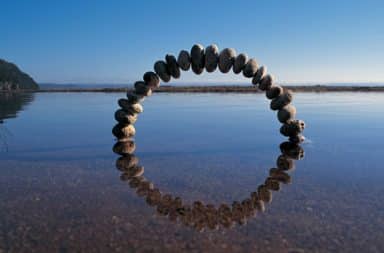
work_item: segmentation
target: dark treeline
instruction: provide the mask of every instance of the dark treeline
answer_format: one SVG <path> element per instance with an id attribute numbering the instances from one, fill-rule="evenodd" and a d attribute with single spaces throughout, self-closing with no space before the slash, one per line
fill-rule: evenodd
<path id="1" fill-rule="evenodd" d="M 0 60 L 0 90 L 3 91 L 26 90 L 37 90 L 39 87 L 37 83 L 27 74 L 23 72 L 14 64 L 1 59 Z"/>

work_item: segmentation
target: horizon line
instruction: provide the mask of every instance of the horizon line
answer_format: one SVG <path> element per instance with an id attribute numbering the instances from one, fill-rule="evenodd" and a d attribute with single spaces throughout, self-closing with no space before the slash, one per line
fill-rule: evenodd
<path id="1" fill-rule="evenodd" d="M 345 84 L 384 84 L 384 81 L 342 81 L 320 82 L 314 81 L 302 82 L 304 81 L 296 82 L 275 82 L 278 84 L 288 85 L 293 84 L 319 85 Z M 36 82 L 40 85 L 132 85 L 136 82 L 128 81 L 130 82 Z M 211 81 L 199 81 L 197 82 L 193 81 L 191 82 L 185 81 L 183 82 L 160 82 L 164 85 L 168 85 L 191 84 L 223 84 L 230 85 L 239 84 L 237 85 L 250 84 L 247 82 L 225 82 L 221 81 L 217 82 Z"/>

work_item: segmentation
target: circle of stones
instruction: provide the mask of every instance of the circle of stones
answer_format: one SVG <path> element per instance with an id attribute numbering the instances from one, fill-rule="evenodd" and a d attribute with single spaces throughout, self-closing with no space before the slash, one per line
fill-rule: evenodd
<path id="1" fill-rule="evenodd" d="M 293 93 L 279 85 L 275 84 L 273 76 L 267 73 L 266 67 L 260 66 L 254 58 L 248 58 L 247 54 L 242 53 L 237 54 L 235 50 L 231 48 L 225 48 L 220 53 L 217 45 L 213 44 L 205 48 L 199 44 L 194 44 L 189 52 L 185 50 L 181 50 L 177 58 L 171 54 L 167 54 L 164 60 L 157 61 L 154 65 L 154 71 L 146 72 L 143 76 L 143 80 L 135 82 L 133 90 L 128 91 L 127 98 L 120 99 L 118 103 L 121 108 L 115 112 L 115 119 L 119 122 L 113 128 L 112 133 L 119 140 L 129 139 L 134 136 L 136 132 L 133 125 L 136 121 L 138 116 L 143 110 L 141 103 L 145 97 L 150 96 L 153 90 L 160 86 L 160 80 L 164 82 L 169 82 L 172 78 L 177 79 L 181 76 L 181 71 L 188 71 L 190 68 L 195 74 L 199 74 L 203 73 L 204 69 L 209 73 L 213 72 L 218 68 L 220 72 L 227 73 L 232 69 L 235 74 L 242 73 L 244 77 L 251 79 L 251 83 L 260 90 L 265 92 L 267 98 L 270 99 L 270 109 L 277 112 L 277 118 L 282 124 L 280 131 L 281 134 L 289 138 L 292 142 L 299 143 L 304 140 L 302 133 L 305 127 L 304 121 L 295 119 L 296 113 L 296 109 L 291 103 L 293 99 Z"/>
<path id="2" fill-rule="evenodd" d="M 226 228 L 230 228 L 236 223 L 242 225 L 246 223 L 249 218 L 256 216 L 257 212 L 264 212 L 266 204 L 272 202 L 272 191 L 279 191 L 282 183 L 287 184 L 291 182 L 291 177 L 287 172 L 291 171 L 295 168 L 294 160 L 302 159 L 304 155 L 304 150 L 296 143 L 287 141 L 280 144 L 280 149 L 281 153 L 276 160 L 276 167 L 270 169 L 269 174 L 264 183 L 258 186 L 256 191 L 252 192 L 249 197 L 241 201 L 234 201 L 232 205 L 220 204 L 217 208 L 211 204 L 205 204 L 201 201 L 196 201 L 191 204 L 185 204 L 180 197 L 175 197 L 170 194 L 164 194 L 143 176 L 144 172 L 144 167 L 140 165 L 138 158 L 133 154 L 136 148 L 134 140 L 118 141 L 113 148 L 114 152 L 121 155 L 116 162 L 116 166 L 122 173 L 120 177 L 122 181 L 128 181 L 130 187 L 134 188 L 139 196 L 145 198 L 148 205 L 155 207 L 158 213 L 163 216 L 167 216 L 172 221 L 178 221 L 187 226 L 194 228 L 199 231 L 206 229 L 216 229 L 220 226 Z"/>

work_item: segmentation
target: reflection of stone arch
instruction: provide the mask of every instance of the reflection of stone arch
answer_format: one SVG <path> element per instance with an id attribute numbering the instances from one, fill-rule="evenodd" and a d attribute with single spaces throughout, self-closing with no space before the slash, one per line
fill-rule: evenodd
<path id="1" fill-rule="evenodd" d="M 136 193 L 140 196 L 146 199 L 147 204 L 154 207 L 160 215 L 166 216 L 172 221 L 178 221 L 187 226 L 190 226 L 200 231 L 206 228 L 211 229 L 215 229 L 221 226 L 227 228 L 231 227 L 236 223 L 242 225 L 250 218 L 256 215 L 257 212 L 263 212 L 265 209 L 265 203 L 270 203 L 272 200 L 272 191 L 279 191 L 282 183 L 286 184 L 291 182 L 291 177 L 287 172 L 294 168 L 294 160 L 302 159 L 304 155 L 304 151 L 298 144 L 291 142 L 284 142 L 280 144 L 281 153 L 276 160 L 276 167 L 270 169 L 269 175 L 263 184 L 258 187 L 256 191 L 252 192 L 249 197 L 241 201 L 234 201 L 232 205 L 222 204 L 217 208 L 211 204 L 205 204 L 200 201 L 196 201 L 191 204 L 187 204 L 179 197 L 175 197 L 169 194 L 164 194 L 143 176 L 145 167 L 138 165 L 139 159 L 134 155 L 135 145 L 134 140 L 128 141 L 117 142 L 113 148 L 113 151 L 121 156 L 116 160 L 116 166 L 122 173 L 120 178 L 124 181 L 127 181 L 131 187 L 136 189 Z"/>
<path id="2" fill-rule="evenodd" d="M 260 90 L 265 91 L 267 99 L 271 99 L 270 106 L 272 110 L 277 111 L 278 120 L 283 124 L 280 130 L 281 134 L 288 137 L 292 141 L 297 143 L 302 142 L 304 138 L 301 134 L 305 126 L 304 121 L 295 119 L 296 109 L 291 103 L 293 98 L 292 92 L 281 87 L 275 84 L 272 76 L 266 73 L 266 67 L 259 67 L 257 62 L 254 58 L 248 59 L 247 55 L 242 53 L 237 55 L 234 49 L 226 48 L 219 53 L 219 48 L 215 45 L 211 45 L 206 48 L 196 43 L 191 49 L 190 52 L 183 50 L 179 53 L 178 58 L 170 54 L 165 55 L 165 61 L 157 61 L 154 65 L 154 71 L 146 72 L 143 77 L 143 81 L 139 81 L 135 82 L 133 90 L 127 93 L 127 99 L 121 99 L 117 102 L 121 108 L 115 112 L 115 119 L 119 122 L 111 131 L 120 141 L 131 137 L 135 135 L 135 129 L 133 125 L 137 119 L 137 115 L 143 111 L 143 107 L 140 103 L 146 97 L 151 95 L 153 89 L 159 87 L 161 81 L 168 82 L 173 78 L 178 79 L 181 74 L 181 70 L 186 71 L 190 69 L 196 74 L 200 74 L 205 70 L 208 72 L 213 72 L 218 68 L 220 72 L 227 73 L 232 69 L 235 74 L 243 73 L 243 76 L 252 80 L 252 84 Z"/>

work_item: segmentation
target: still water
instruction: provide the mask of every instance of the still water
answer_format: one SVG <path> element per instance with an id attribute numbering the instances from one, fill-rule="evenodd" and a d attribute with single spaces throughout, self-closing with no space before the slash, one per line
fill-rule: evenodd
<path id="1" fill-rule="evenodd" d="M 295 161 L 295 169 L 289 172 L 291 183 L 282 184 L 280 191 L 274 191 L 271 203 L 264 205 L 266 210 L 228 228 L 198 230 L 160 214 L 155 207 L 148 204 L 140 192 L 126 181 L 115 165 L 119 156 L 111 151 L 115 141 L 111 133 L 114 122 L 113 116 L 118 98 L 124 97 L 123 93 L 49 93 L 0 95 L 0 252 L 316 252 L 384 252 L 384 168 L 383 163 L 384 145 L 384 93 L 300 93 L 296 94 L 294 103 L 298 109 L 297 117 L 306 121 L 306 142 L 301 145 L 305 152 L 304 159 Z M 180 197 L 185 204 L 200 201 L 218 206 L 222 203 L 245 200 L 264 182 L 280 153 L 279 144 L 286 140 L 279 134 L 279 124 L 274 113 L 270 111 L 267 99 L 262 94 L 155 94 L 144 102 L 144 111 L 136 123 L 135 154 L 144 169 L 144 177 L 163 193 Z"/>

